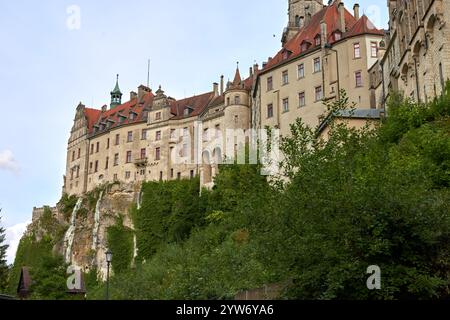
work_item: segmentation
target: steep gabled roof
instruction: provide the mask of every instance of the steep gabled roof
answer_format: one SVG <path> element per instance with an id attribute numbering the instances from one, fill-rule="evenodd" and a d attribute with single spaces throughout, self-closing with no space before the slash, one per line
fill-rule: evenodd
<path id="1" fill-rule="evenodd" d="M 384 36 L 384 31 L 382 30 L 377 29 L 375 26 L 369 19 L 366 15 L 363 15 L 353 26 L 352 28 L 347 31 L 344 35 L 344 37 L 351 37 L 364 34 L 371 34 L 380 35 Z"/>
<path id="2" fill-rule="evenodd" d="M 316 36 L 321 34 L 321 22 L 324 21 L 327 26 L 327 42 L 331 44 L 335 42 L 333 34 L 341 28 L 339 24 L 340 18 L 339 11 L 337 2 L 334 2 L 330 5 L 325 7 L 313 16 L 308 24 L 299 30 L 299 32 L 289 41 L 282 48 L 266 65 L 263 69 L 263 72 L 276 66 L 282 63 L 288 59 L 294 58 L 306 53 L 316 50 L 321 47 L 315 45 L 314 40 Z M 347 32 L 343 33 L 342 39 L 348 37 L 364 34 L 369 34 L 384 35 L 383 31 L 376 29 L 369 19 L 364 15 L 358 20 L 344 7 L 344 16 Z M 301 50 L 301 45 L 305 42 L 311 43 L 311 47 L 307 51 L 303 52 Z M 287 51 L 291 53 L 286 56 L 285 53 Z"/>
<path id="3" fill-rule="evenodd" d="M 170 109 L 171 107 L 171 113 L 175 116 L 170 119 L 178 120 L 176 119 L 181 119 L 185 118 L 184 111 L 189 108 L 190 110 L 189 117 L 198 116 L 209 104 L 214 97 L 214 92 L 209 92 L 200 95 L 191 97 L 176 101 L 171 102 Z"/>
<path id="4" fill-rule="evenodd" d="M 152 92 L 145 93 L 140 101 L 136 98 L 114 108 L 103 112 L 99 110 L 88 108 L 85 109 L 85 115 L 88 122 L 88 128 L 89 134 L 95 133 L 94 128 L 95 126 L 108 121 L 112 124 L 110 126 L 107 130 L 123 125 L 145 121 L 143 117 L 144 113 L 144 109 L 147 109 L 151 106 L 154 96 Z M 134 119 L 131 120 L 130 114 L 134 114 Z M 124 119 L 121 123 L 120 118 Z M 102 133 L 103 131 L 97 132 Z"/>

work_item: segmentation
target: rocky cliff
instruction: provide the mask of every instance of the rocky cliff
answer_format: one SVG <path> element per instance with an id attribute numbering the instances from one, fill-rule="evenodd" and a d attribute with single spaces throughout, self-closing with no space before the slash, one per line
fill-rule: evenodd
<path id="1" fill-rule="evenodd" d="M 140 186 L 132 184 L 125 185 L 117 183 L 103 186 L 81 197 L 64 197 L 54 208 L 47 207 L 53 216 L 52 223 L 43 223 L 44 208 L 33 208 L 33 222 L 29 225 L 25 236 L 34 236 L 36 241 L 40 241 L 45 235 L 50 234 L 57 238 L 54 242 L 53 252 L 63 256 L 66 263 L 82 269 L 85 273 L 96 267 L 100 277 L 104 277 L 106 273 L 105 253 L 108 248 L 108 228 L 116 225 L 119 221 L 130 230 L 134 229 L 130 210 L 134 204 L 139 206 L 140 196 Z M 137 252 L 134 247 L 134 258 Z"/>

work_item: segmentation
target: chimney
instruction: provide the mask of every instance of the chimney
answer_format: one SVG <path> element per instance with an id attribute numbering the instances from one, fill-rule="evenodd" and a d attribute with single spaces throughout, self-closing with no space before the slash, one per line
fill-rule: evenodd
<path id="1" fill-rule="evenodd" d="M 249 73 L 250 77 L 253 77 L 253 69 L 251 66 L 249 69 Z"/>
<path id="2" fill-rule="evenodd" d="M 142 85 L 138 87 L 138 92 L 137 96 L 139 100 L 141 100 L 145 94 L 151 92 L 151 89 L 143 85 Z"/>
<path id="3" fill-rule="evenodd" d="M 133 91 L 131 91 L 130 94 L 130 101 L 137 98 L 137 93 Z"/>
<path id="4" fill-rule="evenodd" d="M 102 113 L 106 112 L 108 108 L 107 105 L 103 105 L 101 109 Z"/>
<path id="5" fill-rule="evenodd" d="M 353 8 L 354 12 L 354 16 L 356 20 L 359 20 L 360 16 L 360 5 L 357 3 L 356 3 Z"/>
<path id="6" fill-rule="evenodd" d="M 220 82 L 220 95 L 223 95 L 224 91 L 224 77 L 222 74 Z"/>
<path id="7" fill-rule="evenodd" d="M 345 10 L 344 3 L 340 1 L 338 3 L 339 21 L 340 29 L 342 33 L 346 32 L 345 19 Z"/>
<path id="8" fill-rule="evenodd" d="M 214 97 L 218 97 L 219 95 L 219 84 L 217 83 L 213 83 L 213 87 Z"/>
<path id="9" fill-rule="evenodd" d="M 327 25 L 324 20 L 322 20 L 320 26 L 321 24 L 321 35 L 322 41 L 321 39 L 322 47 L 324 47 L 328 42 L 328 38 Z"/>

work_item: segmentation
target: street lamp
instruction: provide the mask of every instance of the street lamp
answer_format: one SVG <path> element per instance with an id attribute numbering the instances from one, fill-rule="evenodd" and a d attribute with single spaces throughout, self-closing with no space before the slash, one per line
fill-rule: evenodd
<path id="1" fill-rule="evenodd" d="M 340 98 L 340 83 L 339 66 L 339 61 L 338 54 L 339 54 L 337 50 L 333 49 L 331 44 L 330 43 L 326 43 L 324 47 L 325 47 L 325 49 L 332 51 L 336 54 L 336 58 L 337 76 L 337 93 L 338 101 Z"/>
<path id="2" fill-rule="evenodd" d="M 106 300 L 109 300 L 109 281 L 110 265 L 112 261 L 112 253 L 110 249 L 108 249 L 106 253 L 107 271 L 106 288 Z"/>

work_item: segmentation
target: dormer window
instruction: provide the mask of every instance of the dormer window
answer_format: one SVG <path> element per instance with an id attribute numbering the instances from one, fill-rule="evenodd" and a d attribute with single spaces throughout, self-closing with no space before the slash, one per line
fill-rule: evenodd
<path id="1" fill-rule="evenodd" d="M 321 37 L 318 33 L 318 35 L 316 35 L 315 40 L 315 46 L 320 46 L 321 44 Z"/>
<path id="2" fill-rule="evenodd" d="M 301 51 L 304 52 L 308 50 L 311 44 L 307 41 L 303 41 L 301 45 Z"/>
<path id="3" fill-rule="evenodd" d="M 136 113 L 132 111 L 131 113 L 130 111 L 130 120 L 133 121 L 136 119 L 137 114 Z"/>
<path id="4" fill-rule="evenodd" d="M 282 54 L 283 60 L 285 60 L 289 58 L 291 54 L 291 51 L 290 51 L 286 49 L 285 49 Z"/>
<path id="5" fill-rule="evenodd" d="M 334 41 L 339 41 L 342 37 L 342 33 L 340 31 L 336 31 L 334 34 Z"/>

